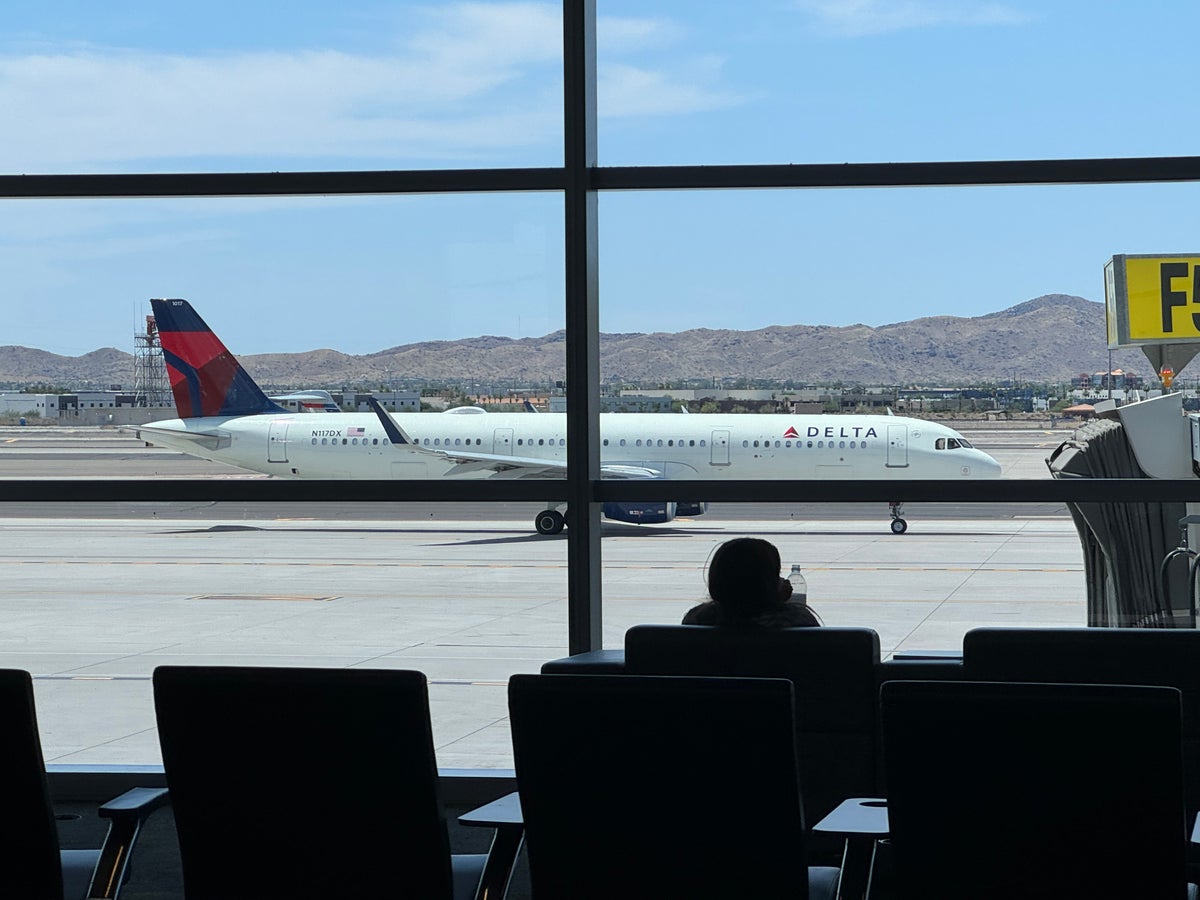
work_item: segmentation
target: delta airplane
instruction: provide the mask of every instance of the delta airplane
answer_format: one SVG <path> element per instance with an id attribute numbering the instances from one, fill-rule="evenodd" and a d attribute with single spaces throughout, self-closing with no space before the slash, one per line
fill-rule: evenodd
<path id="1" fill-rule="evenodd" d="M 443 413 L 388 413 L 375 401 L 373 413 L 290 412 L 268 398 L 185 299 L 152 299 L 152 305 L 179 417 L 139 426 L 138 437 L 155 445 L 262 473 L 295 479 L 562 478 L 566 469 L 565 413 L 491 413 L 477 407 L 455 408 Z M 999 477 L 1001 465 L 951 429 L 937 423 L 891 415 L 689 414 L 601 413 L 601 476 L 616 479 L 934 479 Z M 707 512 L 707 502 L 605 503 L 602 510 L 608 519 L 637 523 L 661 523 Z M 566 522 L 560 506 L 537 513 L 534 526 L 540 534 L 561 533 Z M 899 503 L 891 503 L 892 531 L 900 535 L 908 528 Z"/>

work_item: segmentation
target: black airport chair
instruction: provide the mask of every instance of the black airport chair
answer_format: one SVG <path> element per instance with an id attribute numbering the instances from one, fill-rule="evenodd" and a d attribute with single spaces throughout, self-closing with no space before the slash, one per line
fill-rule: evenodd
<path id="1" fill-rule="evenodd" d="M 510 722 L 533 896 L 582 900 L 682 897 L 697 900 L 737 897 L 780 897 L 832 900 L 837 890 L 838 869 L 807 866 L 804 814 L 797 777 L 791 684 L 785 680 L 583 675 L 514 675 L 509 682 Z"/>
<path id="2" fill-rule="evenodd" d="M 877 670 L 881 659 L 878 633 L 868 628 L 836 627 L 768 629 L 667 625 L 637 625 L 625 634 L 625 671 L 629 674 L 786 678 L 793 684 L 800 774 L 804 809 L 810 825 L 820 820 L 846 798 L 878 795 L 878 693 Z M 841 842 L 815 834 L 809 851 L 833 859 L 841 856 Z"/>
<path id="3" fill-rule="evenodd" d="M 1188 892 L 1185 859 L 1187 838 L 1182 788 L 1179 691 L 1162 687 L 934 681 L 886 682 L 880 692 L 894 891 L 902 900 L 968 898 L 975 900 L 1060 900 L 1065 897 L 1182 900 Z"/>
<path id="4" fill-rule="evenodd" d="M 61 850 L 51 802 L 38 728 L 31 676 L 25 670 L 0 669 L 0 791 L 8 800 L 7 826 L 0 841 L 0 896 L 41 900 L 74 900 L 117 897 L 124 880 L 131 851 L 142 824 L 151 813 L 166 803 L 166 789 L 134 788 L 99 809 L 99 814 L 111 822 L 102 848 Z"/>
<path id="5" fill-rule="evenodd" d="M 403 898 L 467 900 L 476 894 L 486 854 L 452 855 L 439 787 L 425 674 L 402 670 L 161 666 L 153 672 L 153 687 L 164 768 L 174 811 L 187 900 L 295 900 L 387 896 Z"/>

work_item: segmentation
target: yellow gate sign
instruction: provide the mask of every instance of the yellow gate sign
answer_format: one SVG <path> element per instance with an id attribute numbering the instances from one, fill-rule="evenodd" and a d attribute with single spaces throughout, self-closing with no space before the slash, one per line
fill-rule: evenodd
<path id="1" fill-rule="evenodd" d="M 1200 254 L 1173 255 L 1115 255 L 1105 267 L 1106 307 L 1108 343 L 1110 348 L 1137 345 L 1200 343 Z"/>

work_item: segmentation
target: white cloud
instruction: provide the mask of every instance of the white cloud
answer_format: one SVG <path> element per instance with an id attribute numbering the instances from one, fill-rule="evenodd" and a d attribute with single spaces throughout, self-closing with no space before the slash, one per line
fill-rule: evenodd
<path id="1" fill-rule="evenodd" d="M 1003 4 L 973 0 L 795 0 L 796 7 L 813 15 L 823 29 L 835 34 L 854 37 L 908 29 L 953 25 L 982 26 L 1023 24 L 1032 18 L 1028 15 Z"/>
<path id="2" fill-rule="evenodd" d="M 605 65 L 600 71 L 597 102 L 599 114 L 606 117 L 657 116 L 708 111 L 735 106 L 741 98 L 733 92 L 714 87 L 720 72 L 720 61 L 712 58 L 697 61 L 689 69 L 691 79 L 672 78 L 661 71 L 620 64 Z"/>
<path id="3" fill-rule="evenodd" d="M 35 172 L 179 168 L 181 161 L 198 159 L 351 160 L 389 167 L 452 160 L 468 165 L 532 147 L 557 155 L 561 116 L 561 12 L 556 3 L 494 3 L 468 2 L 429 7 L 418 30 L 398 37 L 396 52 L 366 55 L 324 49 L 185 55 L 74 45 L 53 51 L 0 55 L 0 115 L 11 125 L 0 148 L 0 172 Z M 681 114 L 728 104 L 731 96 L 714 86 L 718 72 L 708 61 L 675 61 L 664 56 L 643 69 L 619 63 L 607 69 L 600 89 L 610 115 Z M 608 17 L 600 23 L 611 57 L 670 44 L 680 32 L 670 21 Z"/>

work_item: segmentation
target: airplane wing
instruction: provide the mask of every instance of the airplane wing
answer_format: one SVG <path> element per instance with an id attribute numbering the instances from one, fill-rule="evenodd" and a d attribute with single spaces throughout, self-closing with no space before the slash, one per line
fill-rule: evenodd
<path id="1" fill-rule="evenodd" d="M 434 454 L 455 462 L 457 466 L 448 473 L 447 477 L 474 472 L 490 470 L 494 472 L 494 477 L 521 478 L 563 478 L 566 474 L 566 463 L 557 461 L 492 454 L 419 449 Z M 602 465 L 600 471 L 601 477 L 607 479 L 652 479 L 665 477 L 661 471 L 646 467 L 622 465 Z"/>
<path id="2" fill-rule="evenodd" d="M 376 413 L 391 443 L 455 462 L 455 468 L 448 473 L 448 477 L 491 470 L 494 477 L 521 479 L 526 478 L 560 478 L 566 475 L 566 463 L 560 461 L 467 451 L 436 449 L 417 446 L 373 397 L 368 397 L 368 403 Z M 663 472 L 653 468 L 623 465 L 601 465 L 601 478 L 620 479 L 649 479 L 665 477 Z"/>

